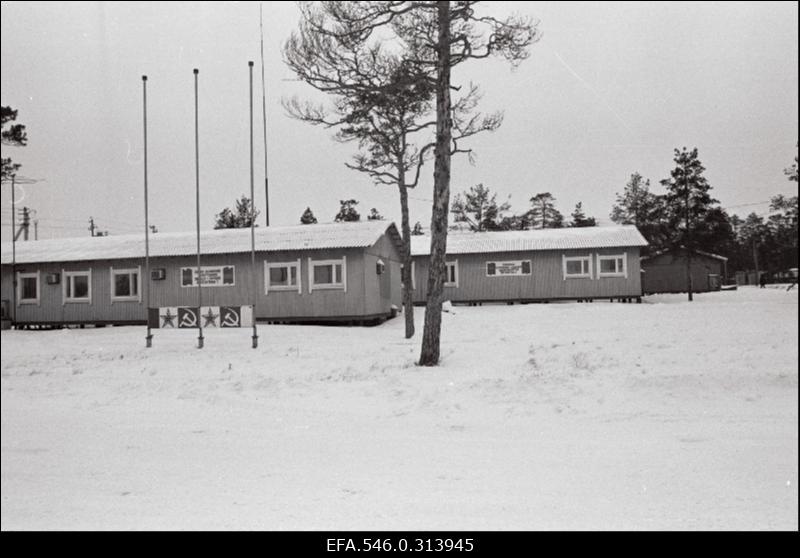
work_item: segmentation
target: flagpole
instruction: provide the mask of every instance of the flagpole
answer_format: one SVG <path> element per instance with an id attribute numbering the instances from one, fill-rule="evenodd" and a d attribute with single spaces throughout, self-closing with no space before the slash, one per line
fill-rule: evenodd
<path id="1" fill-rule="evenodd" d="M 256 321 L 257 286 L 256 275 L 255 250 L 255 211 L 254 188 L 254 169 L 253 138 L 253 61 L 249 61 L 249 97 L 250 119 L 250 186 L 251 214 L 250 219 L 251 223 L 250 227 L 251 231 L 251 284 L 253 301 L 252 306 L 252 348 L 258 348 L 258 339 Z"/>
<path id="2" fill-rule="evenodd" d="M 11 192 L 12 210 L 11 221 L 12 253 L 12 311 L 13 313 L 12 324 L 16 329 L 17 299 L 18 281 L 16 271 L 16 219 L 15 196 L 15 182 L 16 174 L 11 174 Z M 42 287 L 37 286 L 37 290 Z"/>
<path id="3" fill-rule="evenodd" d="M 151 349 L 152 345 L 152 337 L 151 326 L 149 318 L 150 294 L 150 273 L 149 250 L 149 222 L 148 199 L 148 169 L 147 146 L 147 100 L 146 89 L 147 75 L 142 75 L 143 89 L 143 115 L 144 143 L 144 202 L 145 224 L 145 273 L 144 277 L 145 289 L 145 305 L 147 324 L 146 347 Z"/>
<path id="4" fill-rule="evenodd" d="M 198 348 L 202 349 L 204 345 L 203 330 L 201 318 L 202 298 L 202 286 L 200 240 L 200 201 L 199 178 L 199 134 L 198 130 L 199 126 L 198 111 L 198 76 L 199 70 L 195 68 L 193 71 L 194 75 L 195 109 L 195 140 L 196 170 L 196 221 L 197 243 L 197 279 L 198 295 L 197 324 L 199 329 L 198 344 Z"/>
<path id="5" fill-rule="evenodd" d="M 265 89 L 264 54 L 263 41 L 263 29 L 262 4 L 260 4 L 260 38 L 261 60 L 262 101 L 263 132 L 264 152 L 265 189 L 265 216 L 266 226 L 269 227 L 269 196 L 268 177 L 267 152 L 266 110 Z"/>

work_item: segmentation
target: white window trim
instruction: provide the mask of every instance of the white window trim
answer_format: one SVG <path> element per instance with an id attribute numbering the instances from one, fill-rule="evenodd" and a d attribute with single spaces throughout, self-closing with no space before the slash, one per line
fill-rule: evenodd
<path id="1" fill-rule="evenodd" d="M 115 302 L 141 302 L 141 265 L 135 268 L 115 269 L 110 266 L 110 286 L 111 300 L 112 304 Z M 115 296 L 115 275 L 128 275 L 132 273 L 137 273 L 137 295 L 127 296 Z"/>
<path id="2" fill-rule="evenodd" d="M 445 280 L 444 287 L 448 287 L 459 288 L 459 271 L 458 260 L 454 260 L 452 261 L 446 261 L 446 275 Z M 448 282 L 450 275 L 447 268 L 452 265 L 455 270 L 455 282 Z"/>
<path id="3" fill-rule="evenodd" d="M 17 306 L 24 305 L 35 305 L 39 306 L 41 301 L 41 284 L 40 271 L 32 272 L 25 273 L 21 272 L 17 272 Z M 36 278 L 36 293 L 37 295 L 35 299 L 22 299 L 22 279 L 27 278 Z"/>
<path id="4" fill-rule="evenodd" d="M 308 257 L 308 272 L 309 294 L 315 290 L 342 290 L 347 293 L 347 282 L 346 255 L 340 259 L 320 260 L 313 260 Z M 314 268 L 318 266 L 325 266 L 327 265 L 341 265 L 341 282 L 337 283 L 323 284 L 316 284 L 314 281 Z"/>
<path id="5" fill-rule="evenodd" d="M 621 277 L 628 278 L 627 263 L 627 258 L 625 253 L 622 254 L 612 255 L 603 255 L 597 254 L 597 272 L 598 278 L 605 277 Z M 623 268 L 621 272 L 602 272 L 601 261 L 608 260 L 617 261 L 615 260 L 621 259 Z"/>
<path id="6" fill-rule="evenodd" d="M 507 260 L 506 262 L 490 261 L 486 261 L 484 267 L 485 276 L 490 278 L 503 277 L 509 277 L 532 276 L 532 260 Z M 488 273 L 488 268 L 489 264 L 495 264 L 496 267 L 498 263 L 505 263 L 509 261 L 519 261 L 521 267 L 525 262 L 529 262 L 529 273 L 524 273 L 524 271 L 519 274 L 510 275 L 510 274 L 505 275 L 496 273 L 492 275 Z"/>
<path id="7" fill-rule="evenodd" d="M 62 305 L 69 303 L 85 303 L 92 304 L 92 271 L 91 268 L 86 271 L 66 271 L 62 269 Z M 67 296 L 68 292 L 69 278 L 76 276 L 88 276 L 88 295 L 84 298 L 71 298 Z"/>
<path id="8" fill-rule="evenodd" d="M 296 261 L 284 262 L 275 262 L 271 263 L 265 260 L 264 263 L 265 287 L 265 294 L 267 294 L 271 291 L 297 291 L 298 294 L 302 294 L 301 265 L 301 260 L 299 257 Z M 282 285 L 270 286 L 270 279 L 269 270 L 274 268 L 295 268 L 297 285 Z M 289 272 L 289 276 L 291 279 L 291 272 Z"/>
<path id="9" fill-rule="evenodd" d="M 574 279 L 593 279 L 593 259 L 591 255 L 583 256 L 567 256 L 562 254 L 562 260 L 563 280 Z M 574 274 L 567 274 L 567 262 L 571 261 L 588 261 L 588 273 Z"/>

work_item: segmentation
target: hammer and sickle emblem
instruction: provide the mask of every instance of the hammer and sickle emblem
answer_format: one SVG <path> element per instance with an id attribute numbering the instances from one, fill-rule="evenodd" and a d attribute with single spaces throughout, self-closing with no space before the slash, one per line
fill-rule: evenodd
<path id="1" fill-rule="evenodd" d="M 180 322 L 179 327 L 190 328 L 197 326 L 197 317 L 193 309 L 189 309 L 187 308 Z"/>
<path id="2" fill-rule="evenodd" d="M 223 326 L 230 327 L 239 327 L 239 316 L 237 312 L 231 308 L 229 308 L 222 323 Z"/>

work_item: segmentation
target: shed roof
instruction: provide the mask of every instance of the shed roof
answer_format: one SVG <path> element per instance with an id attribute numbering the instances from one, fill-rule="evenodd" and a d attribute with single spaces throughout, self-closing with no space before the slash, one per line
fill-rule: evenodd
<path id="1" fill-rule="evenodd" d="M 385 221 L 367 221 L 276 227 L 255 227 L 255 247 L 257 252 L 268 252 L 344 248 L 365 248 L 373 245 L 386 232 L 401 252 L 403 248 L 395 224 Z M 16 242 L 16 263 L 55 262 L 139 258 L 145 257 L 145 238 L 143 234 L 96 237 L 85 237 Z M 201 231 L 200 236 L 201 253 L 205 255 L 249 252 L 251 248 L 250 228 Z M 149 251 L 151 257 L 192 255 L 197 253 L 197 233 L 187 233 L 159 233 L 149 235 Z M 3 242 L 1 263 L 9 265 L 12 261 L 12 242 Z"/>
<path id="2" fill-rule="evenodd" d="M 720 255 L 700 250 L 695 250 L 692 252 L 696 255 L 699 255 L 718 260 L 723 261 L 728 261 L 728 258 Z M 658 251 L 650 255 L 641 257 L 641 261 L 645 261 L 667 254 L 672 253 L 674 250 L 665 249 L 665 250 Z M 685 252 L 685 247 L 680 247 L 681 251 Z"/>
<path id="3" fill-rule="evenodd" d="M 447 239 L 447 254 L 456 254 L 532 251 L 646 246 L 648 243 L 634 225 L 617 226 L 580 227 L 572 228 L 546 229 L 520 231 L 450 233 Z M 430 236 L 412 236 L 411 241 L 412 256 L 428 255 L 430 251 Z"/>

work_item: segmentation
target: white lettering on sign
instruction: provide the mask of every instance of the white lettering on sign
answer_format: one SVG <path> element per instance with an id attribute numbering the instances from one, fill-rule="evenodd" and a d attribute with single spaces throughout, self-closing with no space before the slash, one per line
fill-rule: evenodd
<path id="1" fill-rule="evenodd" d="M 217 287 L 224 286 L 231 286 L 235 285 L 235 266 L 203 266 L 200 270 L 200 282 L 201 286 Z M 190 287 L 198 285 L 198 275 L 196 267 L 185 267 L 181 269 L 181 287 Z"/>
<path id="2" fill-rule="evenodd" d="M 531 262 L 528 260 L 524 260 L 520 261 L 486 262 L 486 272 L 487 276 L 512 276 L 531 275 Z"/>

